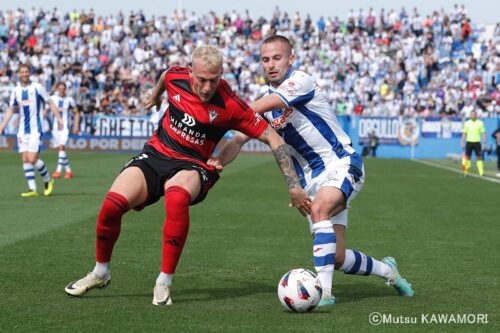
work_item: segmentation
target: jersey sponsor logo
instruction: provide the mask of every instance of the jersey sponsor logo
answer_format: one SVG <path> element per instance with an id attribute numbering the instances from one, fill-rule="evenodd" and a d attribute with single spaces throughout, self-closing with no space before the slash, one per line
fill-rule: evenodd
<path id="1" fill-rule="evenodd" d="M 178 102 L 180 102 L 180 98 L 181 99 L 179 94 L 177 94 L 172 97 L 172 98 Z"/>
<path id="2" fill-rule="evenodd" d="M 182 121 L 182 122 L 188 126 L 193 127 L 196 123 L 195 119 L 191 116 L 189 114 L 185 113 L 183 118 Z"/>
<path id="3" fill-rule="evenodd" d="M 28 99 L 26 100 L 22 100 L 20 104 L 22 105 L 20 106 L 24 106 L 23 107 L 32 105 L 31 101 Z"/>
<path id="4" fill-rule="evenodd" d="M 181 138 L 185 140 L 190 143 L 198 145 L 204 145 L 206 137 L 206 134 L 195 130 L 196 129 L 190 128 L 196 123 L 194 118 L 184 113 L 184 118 L 180 122 L 173 116 L 170 117 L 170 129 Z"/>
<path id="5" fill-rule="evenodd" d="M 283 110 L 281 115 L 278 117 L 272 120 L 271 124 L 273 128 L 278 129 L 282 128 L 283 127 L 287 124 L 288 120 L 292 115 L 294 111 L 293 108 L 287 108 Z"/>
<path id="6" fill-rule="evenodd" d="M 213 110 L 208 110 L 209 115 L 210 123 L 213 123 L 215 120 L 219 115 L 219 113 L 217 111 Z"/>

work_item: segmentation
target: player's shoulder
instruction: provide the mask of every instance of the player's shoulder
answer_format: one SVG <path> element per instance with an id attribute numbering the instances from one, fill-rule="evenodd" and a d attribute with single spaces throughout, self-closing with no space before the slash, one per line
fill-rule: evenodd
<path id="1" fill-rule="evenodd" d="M 168 68 L 166 72 L 166 75 L 185 75 L 190 73 L 190 68 L 188 67 L 178 66 L 174 66 L 169 68 Z"/>
<path id="2" fill-rule="evenodd" d="M 226 80 L 222 79 L 220 79 L 218 90 L 223 93 L 226 97 L 230 97 L 234 95 L 235 93 L 232 89 L 230 85 Z"/>
<path id="3" fill-rule="evenodd" d="M 32 87 L 38 90 L 42 90 L 41 89 L 45 90 L 45 89 L 41 83 L 34 81 L 33 80 L 30 84 Z"/>
<path id="4" fill-rule="evenodd" d="M 312 80 L 312 76 L 304 71 L 299 69 L 294 69 L 290 74 L 290 78 L 296 79 L 296 80 L 300 79 L 304 79 L 311 78 Z"/>
<path id="5" fill-rule="evenodd" d="M 298 90 L 306 89 L 309 90 L 315 85 L 315 81 L 313 77 L 309 74 L 301 70 L 293 70 L 280 86 L 280 87 L 287 86 L 291 86 Z"/>
<path id="6" fill-rule="evenodd" d="M 17 83 L 13 89 L 11 90 L 14 92 L 22 91 L 24 89 L 22 85 L 20 84 L 22 83 Z"/>
<path id="7" fill-rule="evenodd" d="M 236 92 L 234 92 L 229 83 L 223 79 L 221 79 L 219 85 L 218 89 L 218 93 L 221 95 L 226 107 L 235 110 L 246 111 L 250 109 L 250 107 L 247 102 L 242 99 Z"/>

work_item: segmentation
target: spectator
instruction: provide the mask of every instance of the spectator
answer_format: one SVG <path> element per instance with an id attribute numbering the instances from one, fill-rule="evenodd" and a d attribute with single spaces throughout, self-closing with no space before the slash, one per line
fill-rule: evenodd
<path id="1" fill-rule="evenodd" d="M 293 40 L 298 66 L 311 73 L 326 92 L 329 102 L 339 114 L 369 116 L 413 116 L 419 113 L 435 116 L 467 113 L 471 106 L 478 106 L 481 111 L 479 116 L 500 116 L 500 99 L 497 86 L 500 82 L 500 63 L 497 56 L 500 37 L 500 25 L 496 25 L 490 40 L 482 40 L 483 27 L 471 22 L 464 7 L 456 5 L 450 12 L 435 11 L 430 15 L 422 15 L 415 9 L 408 11 L 402 7 L 399 12 L 383 9 L 377 14 L 373 8 L 349 11 L 345 19 L 325 15 L 315 20 L 308 14 L 290 13 L 277 7 L 265 18 L 252 17 L 247 10 L 243 15 L 234 10 L 220 16 L 215 13 L 190 13 L 174 11 L 169 14 L 147 17 L 141 12 L 132 13 L 127 17 L 121 12 L 106 16 L 96 15 L 93 10 L 64 13 L 57 9 L 26 11 L 22 9 L 0 11 L 0 77 L 7 77 L 7 82 L 16 82 L 19 64 L 29 62 L 34 69 L 32 75 L 34 80 L 44 83 L 47 90 L 52 90 L 56 79 L 69 82 L 68 93 L 80 105 L 88 104 L 91 98 L 97 100 L 96 111 L 104 114 L 122 110 L 123 114 L 145 115 L 148 111 L 136 106 L 135 101 L 149 88 L 145 83 L 155 82 L 154 73 L 175 65 L 189 65 L 188 55 L 198 45 L 207 44 L 220 45 L 226 58 L 224 66 L 229 83 L 248 101 L 258 98 L 263 78 L 262 72 L 258 65 L 258 50 L 261 40 L 272 33 L 279 33 Z M 118 91 L 120 98 L 113 101 L 121 104 L 113 106 L 110 91 Z M 7 85 L 0 80 L 0 89 Z"/>

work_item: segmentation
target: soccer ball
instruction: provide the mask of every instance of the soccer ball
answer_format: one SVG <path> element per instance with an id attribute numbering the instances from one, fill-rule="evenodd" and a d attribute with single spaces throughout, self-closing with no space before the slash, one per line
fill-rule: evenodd
<path id="1" fill-rule="evenodd" d="M 321 283 L 315 274 L 309 270 L 300 268 L 287 272 L 281 279 L 278 286 L 278 296 L 281 303 L 286 310 L 296 312 L 308 312 L 313 310 L 317 306 L 321 299 L 322 293 Z"/>

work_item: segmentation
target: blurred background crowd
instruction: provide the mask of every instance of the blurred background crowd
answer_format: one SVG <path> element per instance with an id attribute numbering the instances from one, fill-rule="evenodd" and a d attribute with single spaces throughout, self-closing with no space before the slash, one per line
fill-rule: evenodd
<path id="1" fill-rule="evenodd" d="M 173 65 L 189 66 L 191 50 L 202 44 L 218 45 L 225 55 L 224 78 L 249 102 L 266 92 L 264 76 L 259 64 L 259 46 L 264 37 L 279 33 L 292 39 L 297 58 L 295 66 L 313 75 L 324 90 L 336 113 L 340 115 L 383 116 L 467 116 L 474 108 L 481 117 L 500 117 L 500 24 L 487 25 L 470 21 L 463 6 L 456 5 L 446 11 L 441 9 L 422 16 L 417 9 L 382 10 L 377 12 L 370 8 L 350 11 L 342 16 L 325 12 L 325 16 L 313 19 L 309 14 L 284 12 L 278 7 L 271 10 L 268 17 L 254 17 L 247 11 L 243 13 L 232 10 L 223 15 L 180 11 L 148 17 L 140 12 L 102 16 L 92 10 L 63 13 L 57 9 L 23 9 L 0 11 L 0 113 L 7 109 L 10 92 L 17 82 L 17 69 L 22 62 L 32 65 L 32 79 L 44 84 L 50 92 L 58 81 L 66 82 L 69 95 L 75 98 L 81 112 L 91 114 L 147 115 L 140 102 L 141 98 L 152 87 L 163 70 Z"/>

